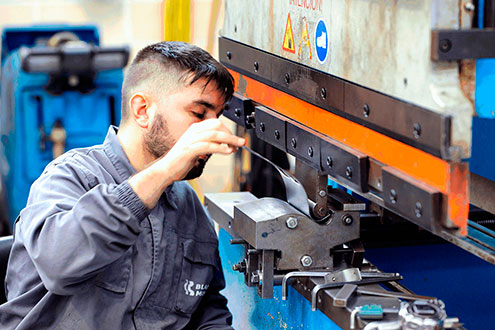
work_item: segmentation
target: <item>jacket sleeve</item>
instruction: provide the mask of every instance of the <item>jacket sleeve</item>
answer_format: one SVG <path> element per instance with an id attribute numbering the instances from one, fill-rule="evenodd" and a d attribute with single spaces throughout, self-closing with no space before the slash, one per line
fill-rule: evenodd
<path id="1" fill-rule="evenodd" d="M 219 292 L 225 288 L 225 281 L 223 272 L 220 264 L 209 287 L 198 308 L 192 316 L 191 321 L 187 326 L 186 329 L 212 330 L 232 330 L 232 315 L 227 306 L 227 299 Z"/>
<path id="2" fill-rule="evenodd" d="M 136 240 L 140 232 L 140 222 L 148 215 L 148 211 L 126 180 L 120 184 L 97 184 L 96 180 L 92 188 L 88 182 L 88 170 L 74 160 L 69 159 L 57 164 L 52 164 L 32 186 L 27 207 L 20 213 L 20 217 L 16 225 L 16 240 L 22 241 L 46 288 L 53 293 L 61 295 L 69 295 L 86 290 L 94 278 L 102 269 L 122 256 Z"/>

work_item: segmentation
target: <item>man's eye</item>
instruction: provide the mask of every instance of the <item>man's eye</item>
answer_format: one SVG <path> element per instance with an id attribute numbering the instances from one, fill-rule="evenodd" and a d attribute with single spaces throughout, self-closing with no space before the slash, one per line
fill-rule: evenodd
<path id="1" fill-rule="evenodd" d="M 193 115 L 199 119 L 204 119 L 205 115 L 204 113 L 199 113 L 193 112 Z"/>

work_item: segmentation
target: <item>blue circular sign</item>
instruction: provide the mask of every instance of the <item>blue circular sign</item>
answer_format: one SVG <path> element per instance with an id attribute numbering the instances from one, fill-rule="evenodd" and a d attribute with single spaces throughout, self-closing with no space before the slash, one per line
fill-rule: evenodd
<path id="1" fill-rule="evenodd" d="M 328 32 L 326 24 L 324 20 L 321 17 L 316 25 L 315 32 L 315 46 L 317 58 L 320 64 L 324 64 L 328 56 L 329 48 Z"/>

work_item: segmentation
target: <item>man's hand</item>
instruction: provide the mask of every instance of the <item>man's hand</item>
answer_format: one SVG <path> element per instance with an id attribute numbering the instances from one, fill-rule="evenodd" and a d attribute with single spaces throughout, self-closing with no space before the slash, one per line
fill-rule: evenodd
<path id="1" fill-rule="evenodd" d="M 191 125 L 178 140 L 168 153 L 159 159 L 150 166 L 129 179 L 129 183 L 148 209 L 152 209 L 158 201 L 165 188 L 175 181 L 182 180 L 186 175 L 197 163 L 200 157 L 206 160 L 207 156 L 215 153 L 226 154 L 230 154 L 245 144 L 245 139 L 233 135 L 223 123 L 218 119 L 208 119 Z"/>

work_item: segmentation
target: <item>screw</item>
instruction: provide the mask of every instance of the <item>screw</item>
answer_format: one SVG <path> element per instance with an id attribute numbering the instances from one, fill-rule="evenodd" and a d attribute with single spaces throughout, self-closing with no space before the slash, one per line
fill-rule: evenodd
<path id="1" fill-rule="evenodd" d="M 303 255 L 305 256 L 301 257 L 301 260 L 300 260 L 303 267 L 308 267 L 312 265 L 313 261 L 311 257 L 312 256 L 307 255 Z"/>
<path id="2" fill-rule="evenodd" d="M 466 4 L 465 2 L 464 9 L 469 12 L 474 12 L 475 9 L 475 5 L 473 3 L 469 2 L 467 2 Z"/>
<path id="3" fill-rule="evenodd" d="M 286 221 L 286 224 L 289 229 L 295 229 L 297 227 L 298 223 L 298 222 L 297 218 L 293 217 L 289 217 Z"/>
<path id="4" fill-rule="evenodd" d="M 313 157 L 313 148 L 310 146 L 309 145 L 308 151 L 308 155 L 311 157 Z"/>
<path id="5" fill-rule="evenodd" d="M 275 138 L 278 140 L 280 139 L 280 132 L 277 130 L 275 130 L 274 133 Z"/>
<path id="6" fill-rule="evenodd" d="M 368 104 L 364 104 L 363 109 L 363 113 L 364 117 L 369 117 L 370 113 L 370 108 Z"/>
<path id="7" fill-rule="evenodd" d="M 295 149 L 297 145 L 297 140 L 294 138 L 292 138 L 291 141 L 291 146 Z"/>
<path id="8" fill-rule="evenodd" d="M 392 204 L 396 204 L 397 202 L 397 193 L 395 189 L 391 189 L 390 192 L 390 193 L 389 197 Z"/>
<path id="9" fill-rule="evenodd" d="M 241 115 L 241 109 L 239 108 L 235 108 L 234 112 L 235 116 L 239 118 Z"/>
<path id="10" fill-rule="evenodd" d="M 321 97 L 322 99 L 326 99 L 327 93 L 326 88 L 321 88 Z"/>
<path id="11" fill-rule="evenodd" d="M 347 178 L 350 179 L 352 178 L 352 168 L 351 166 L 347 166 L 346 168 L 346 172 L 345 173 Z"/>
<path id="12" fill-rule="evenodd" d="M 290 75 L 291 74 L 287 73 L 285 75 L 285 83 L 288 84 L 290 83 Z"/>
<path id="13" fill-rule="evenodd" d="M 452 46 L 452 42 L 448 39 L 445 39 L 441 40 L 439 45 L 440 51 L 444 52 L 445 53 L 451 50 Z"/>
<path id="14" fill-rule="evenodd" d="M 344 224 L 344 225 L 348 226 L 352 224 L 353 222 L 353 217 L 350 215 L 349 214 L 345 214 L 342 218 L 342 220 Z"/>
<path id="15" fill-rule="evenodd" d="M 422 216 L 423 209 L 422 208 L 422 204 L 420 202 L 416 202 L 415 205 L 415 214 L 417 218 L 421 218 Z"/>
<path id="16" fill-rule="evenodd" d="M 254 71 L 257 72 L 258 72 L 259 67 L 259 63 L 255 61 L 254 64 Z"/>
<path id="17" fill-rule="evenodd" d="M 326 195 L 326 191 L 324 190 L 320 190 L 319 193 L 320 198 L 321 197 L 325 197 Z"/>
<path id="18" fill-rule="evenodd" d="M 333 161 L 331 157 L 329 155 L 326 159 L 326 163 L 329 168 L 331 168 L 333 164 Z"/>
<path id="19" fill-rule="evenodd" d="M 413 127 L 413 132 L 414 138 L 418 139 L 420 137 L 422 129 L 421 130 L 421 125 L 419 123 L 415 123 Z"/>
<path id="20" fill-rule="evenodd" d="M 264 132 L 265 130 L 265 126 L 264 122 L 261 122 L 259 126 L 261 132 Z"/>
<path id="21" fill-rule="evenodd" d="M 229 50 L 228 52 L 227 50 L 226 55 L 229 60 L 231 60 L 232 56 L 232 54 Z"/>

